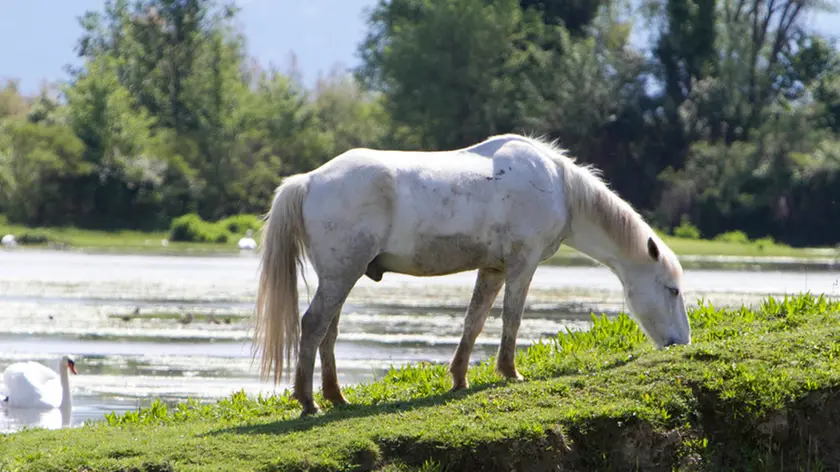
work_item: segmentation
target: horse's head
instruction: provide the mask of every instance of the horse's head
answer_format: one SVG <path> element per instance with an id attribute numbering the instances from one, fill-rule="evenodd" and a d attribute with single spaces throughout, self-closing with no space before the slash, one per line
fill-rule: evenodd
<path id="1" fill-rule="evenodd" d="M 690 328 L 682 291 L 682 269 L 674 253 L 657 238 L 649 237 L 647 241 L 647 256 L 644 261 L 639 261 L 626 267 L 623 282 L 626 301 L 641 327 L 659 348 L 675 344 L 690 344 L 691 340 Z"/>

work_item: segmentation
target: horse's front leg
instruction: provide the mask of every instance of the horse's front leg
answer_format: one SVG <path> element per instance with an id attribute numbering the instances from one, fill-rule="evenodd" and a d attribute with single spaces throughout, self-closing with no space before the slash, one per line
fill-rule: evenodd
<path id="1" fill-rule="evenodd" d="M 506 271 L 505 292 L 503 301 L 502 324 L 502 334 L 496 361 L 496 369 L 499 374 L 508 379 L 523 380 L 515 365 L 515 357 L 516 341 L 526 299 L 531 281 L 538 264 L 538 259 L 533 257 L 534 261 L 519 261 L 509 266 Z"/>
<path id="2" fill-rule="evenodd" d="M 504 282 L 504 272 L 491 269 L 479 269 L 472 297 L 465 317 L 462 337 L 450 364 L 449 370 L 452 377 L 452 387 L 450 391 L 454 391 L 468 387 L 467 374 L 469 360 L 476 338 L 483 328 L 488 313 Z"/>
<path id="3" fill-rule="evenodd" d="M 313 398 L 313 375 L 316 351 L 325 339 L 334 320 L 337 321 L 340 310 L 356 280 L 337 280 L 319 280 L 319 285 L 312 302 L 301 320 L 301 334 L 300 343 L 293 395 L 303 406 L 302 416 L 314 414 L 320 411 Z M 334 356 L 332 362 L 334 370 Z"/>

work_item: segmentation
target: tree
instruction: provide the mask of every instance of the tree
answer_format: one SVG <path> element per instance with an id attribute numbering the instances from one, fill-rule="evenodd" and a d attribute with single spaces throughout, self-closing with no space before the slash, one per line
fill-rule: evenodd
<path id="1" fill-rule="evenodd" d="M 7 118 L 25 115 L 29 110 L 29 105 L 23 96 L 19 93 L 19 86 L 18 81 L 8 80 L 5 85 L 0 91 L 0 122 Z"/>
<path id="2" fill-rule="evenodd" d="M 519 4 L 523 10 L 533 9 L 539 12 L 543 17 L 545 22 L 550 25 L 562 25 L 571 35 L 580 37 L 585 36 L 585 28 L 593 22 L 599 11 L 610 0 L 520 0 Z"/>
<path id="3" fill-rule="evenodd" d="M 364 147 L 377 148 L 384 144 L 388 133 L 388 118 L 382 104 L 382 95 L 367 93 L 363 91 L 356 80 L 349 74 L 334 69 L 328 76 L 319 79 L 315 85 L 313 102 L 321 128 L 331 137 L 332 147 L 328 154 L 334 156 L 353 148 Z"/>
<path id="4" fill-rule="evenodd" d="M 3 127 L 3 132 L 8 138 L 8 156 L 1 160 L 5 167 L 4 185 L 0 189 L 7 204 L 5 209 L 11 219 L 34 225 L 67 222 L 67 215 L 73 211 L 72 203 L 67 199 L 68 181 L 75 175 L 82 174 L 89 171 L 89 166 L 83 161 L 84 144 L 66 127 L 55 125 L 43 125 L 31 123 L 23 119 L 7 120 Z"/>
<path id="5" fill-rule="evenodd" d="M 173 129 L 181 135 L 196 130 L 197 120 L 187 102 L 189 90 L 185 85 L 195 73 L 197 58 L 203 54 L 209 37 L 237 12 L 231 7 L 219 8 L 213 0 L 141 0 L 130 6 L 127 0 L 107 0 L 104 15 L 96 12 L 88 12 L 80 20 L 84 32 L 77 46 L 77 54 L 88 59 L 109 55 L 117 58 L 121 83 L 133 93 L 139 105 L 158 118 L 161 126 Z"/>
<path id="6" fill-rule="evenodd" d="M 166 160 L 149 154 L 152 143 L 152 130 L 155 120 L 146 113 L 144 109 L 136 107 L 133 97 L 118 81 L 117 60 L 109 56 L 102 56 L 89 62 L 72 87 L 67 90 L 67 124 L 85 145 L 84 159 L 93 171 L 89 174 L 77 176 L 77 181 L 72 198 L 82 213 L 88 215 L 81 222 L 91 225 L 105 220 L 120 225 L 130 225 L 135 218 L 144 216 L 134 214 L 142 194 L 155 191 L 161 184 L 167 164 Z"/>
<path id="7" fill-rule="evenodd" d="M 665 86 L 665 93 L 669 100 L 669 108 L 674 109 L 691 95 L 694 83 L 715 73 L 717 66 L 716 32 L 715 25 L 718 18 L 717 2 L 713 0 L 665 0 L 663 5 L 657 2 L 648 3 L 648 8 L 664 8 L 662 30 L 655 46 L 654 52 L 661 66 L 662 80 Z"/>
<path id="8" fill-rule="evenodd" d="M 317 111 L 303 88 L 289 77 L 276 71 L 270 71 L 260 75 L 257 87 L 251 98 L 243 119 L 246 131 L 239 140 L 237 150 L 243 170 L 242 180 L 237 184 L 238 197 L 245 206 L 241 211 L 264 211 L 265 205 L 271 201 L 274 190 L 284 176 L 298 172 L 311 170 L 332 157 L 333 142 L 330 135 L 323 131 L 317 115 Z"/>
<path id="9" fill-rule="evenodd" d="M 406 144 L 429 149 L 445 149 L 471 144 L 492 134 L 516 129 L 518 113 L 525 106 L 520 99 L 524 63 L 529 53 L 525 39 L 529 23 L 515 0 L 488 2 L 482 0 L 442 0 L 436 3 L 417 0 L 381 0 L 372 13 L 369 22 L 370 32 L 359 48 L 363 63 L 356 73 L 367 89 L 384 93 L 384 105 L 395 126 L 413 129 L 417 139 Z"/>

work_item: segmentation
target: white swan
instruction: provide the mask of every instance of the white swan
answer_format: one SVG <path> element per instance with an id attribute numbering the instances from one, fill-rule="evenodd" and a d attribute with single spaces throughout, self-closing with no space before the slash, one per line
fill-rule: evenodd
<path id="1" fill-rule="evenodd" d="M 4 373 L 4 382 L 9 395 L 2 401 L 10 408 L 55 409 L 70 410 L 72 401 L 69 385 L 69 377 L 68 370 L 76 375 L 75 362 L 67 356 L 63 356 L 59 362 L 58 373 L 37 362 L 22 362 L 13 364 L 7 367 Z"/>
<path id="2" fill-rule="evenodd" d="M 2 244 L 2 246 L 9 247 L 13 247 L 17 245 L 17 242 L 15 236 L 11 234 L 6 234 L 0 240 L 0 244 Z"/>
<path id="3" fill-rule="evenodd" d="M 245 236 L 238 241 L 238 246 L 240 250 L 255 250 L 257 247 L 257 243 L 252 237 L 252 230 L 248 229 Z"/>

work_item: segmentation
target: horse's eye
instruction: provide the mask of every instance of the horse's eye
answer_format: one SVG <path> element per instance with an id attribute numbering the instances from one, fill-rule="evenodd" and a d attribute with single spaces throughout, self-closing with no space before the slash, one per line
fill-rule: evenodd
<path id="1" fill-rule="evenodd" d="M 668 289 L 674 296 L 678 296 L 680 292 L 679 293 L 679 289 L 675 288 L 668 287 Z"/>

